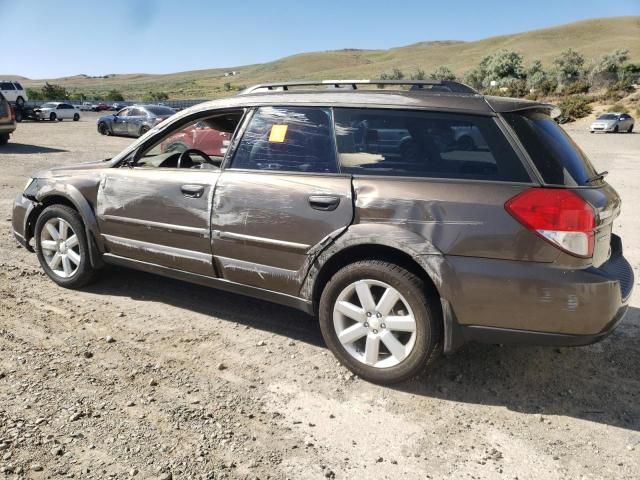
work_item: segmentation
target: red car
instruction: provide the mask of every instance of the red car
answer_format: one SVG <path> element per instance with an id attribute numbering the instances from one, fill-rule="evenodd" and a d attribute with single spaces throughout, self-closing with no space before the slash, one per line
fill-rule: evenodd
<path id="1" fill-rule="evenodd" d="M 195 149 L 200 150 L 210 156 L 224 156 L 225 151 L 230 137 L 229 133 L 217 130 L 209 127 L 203 122 L 198 122 L 192 126 L 181 130 L 163 142 L 162 147 L 162 151 Z"/>
<path id="2" fill-rule="evenodd" d="M 110 106 L 102 102 L 99 103 L 94 105 L 92 109 L 92 110 L 97 112 L 109 110 Z"/>

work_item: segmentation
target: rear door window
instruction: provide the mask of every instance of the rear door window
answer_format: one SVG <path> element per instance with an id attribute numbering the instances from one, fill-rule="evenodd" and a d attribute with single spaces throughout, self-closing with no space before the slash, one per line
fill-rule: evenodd
<path id="1" fill-rule="evenodd" d="M 527 151 L 544 182 L 551 185 L 574 186 L 582 186 L 593 185 L 588 180 L 596 176 L 597 172 L 586 155 L 561 127 L 549 116 L 541 112 L 531 111 L 527 112 L 504 113 L 503 116 L 512 128 Z"/>
<path id="2" fill-rule="evenodd" d="M 333 173 L 337 171 L 331 125 L 331 114 L 329 109 L 317 107 L 261 107 L 253 115 L 234 156 L 231 168 L 261 170 L 318 173 Z"/>
<path id="3" fill-rule="evenodd" d="M 340 159 L 341 171 L 354 174 L 369 175 L 402 176 L 526 182 L 531 180 L 521 161 L 492 117 L 433 112 L 338 108 L 334 110 L 337 145 Z"/>
<path id="4" fill-rule="evenodd" d="M 15 89 L 14 85 L 10 82 L 1 82 L 0 85 L 0 89 L 5 90 L 15 90 Z"/>

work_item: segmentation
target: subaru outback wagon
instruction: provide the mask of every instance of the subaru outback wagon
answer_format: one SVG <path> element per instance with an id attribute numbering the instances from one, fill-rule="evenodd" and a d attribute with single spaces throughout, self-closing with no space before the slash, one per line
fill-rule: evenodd
<path id="1" fill-rule="evenodd" d="M 459 83 L 434 81 L 410 82 L 410 86 L 374 81 L 306 82 L 257 86 L 235 97 L 204 103 L 183 111 L 155 127 L 114 158 L 93 163 L 56 168 L 36 174 L 17 197 L 13 213 L 13 232 L 20 243 L 35 252 L 45 273 L 60 286 L 77 289 L 90 281 L 104 264 L 129 267 L 280 303 L 317 315 L 326 344 L 343 364 L 363 378 L 378 383 L 398 382 L 415 375 L 440 352 L 451 353 L 467 341 L 553 345 L 584 345 L 602 339 L 616 327 L 626 311 L 634 276 L 612 227 L 620 211 L 620 197 L 551 117 L 551 106 L 530 101 L 484 96 Z M 197 129 L 209 130 L 216 147 L 199 144 L 197 149 L 169 140 Z M 218 136 L 229 139 L 221 149 Z"/>

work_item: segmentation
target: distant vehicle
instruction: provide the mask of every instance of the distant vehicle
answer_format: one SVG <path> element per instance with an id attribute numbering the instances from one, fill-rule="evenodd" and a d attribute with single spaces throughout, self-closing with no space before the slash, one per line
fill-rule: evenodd
<path id="1" fill-rule="evenodd" d="M 110 106 L 110 110 L 113 111 L 118 111 L 122 109 L 127 107 L 127 105 L 123 103 L 115 103 Z"/>
<path id="2" fill-rule="evenodd" d="M 93 109 L 93 104 L 90 102 L 83 102 L 79 109 L 82 111 L 92 111 Z"/>
<path id="3" fill-rule="evenodd" d="M 161 146 L 162 152 L 171 152 L 169 151 L 182 152 L 192 149 L 196 149 L 204 152 L 210 156 L 224 156 L 229 145 L 230 135 L 228 132 L 217 130 L 210 127 L 204 120 L 193 125 L 181 130 L 164 141 Z"/>
<path id="4" fill-rule="evenodd" d="M 102 102 L 101 102 L 92 106 L 92 111 L 96 111 L 96 112 L 109 110 L 110 107 L 106 104 Z"/>
<path id="5" fill-rule="evenodd" d="M 11 134 L 15 131 L 16 127 L 16 123 L 11 106 L 9 104 L 1 92 L 0 93 L 0 145 L 5 145 L 9 140 Z"/>
<path id="6" fill-rule="evenodd" d="M 610 112 L 601 115 L 590 125 L 590 133 L 599 132 L 610 132 L 614 133 L 623 132 L 632 133 L 635 121 L 631 116 L 625 113 L 615 112 Z"/>
<path id="7" fill-rule="evenodd" d="M 33 110 L 35 111 L 37 120 L 63 121 L 65 119 L 71 119 L 77 122 L 80 118 L 80 114 L 77 109 L 75 109 L 73 105 L 61 102 L 48 102 Z"/>
<path id="8" fill-rule="evenodd" d="M 173 109 L 168 107 L 155 105 L 136 105 L 122 109 L 116 114 L 101 116 L 97 122 L 97 128 L 99 133 L 103 135 L 114 135 L 138 137 L 143 135 L 152 128 L 171 116 L 176 113 Z"/>
<path id="9" fill-rule="evenodd" d="M 15 81 L 10 81 L 0 80 L 0 92 L 8 102 L 14 102 L 21 107 L 27 100 L 28 102 L 28 97 L 24 89 L 21 84 Z"/>

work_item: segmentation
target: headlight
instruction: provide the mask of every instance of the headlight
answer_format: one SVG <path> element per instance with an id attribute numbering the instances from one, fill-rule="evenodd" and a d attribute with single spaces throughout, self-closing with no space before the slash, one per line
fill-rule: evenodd
<path id="1" fill-rule="evenodd" d="M 34 181 L 34 179 L 33 178 L 29 178 L 24 187 L 23 191 L 26 191 L 31 185 Z"/>

